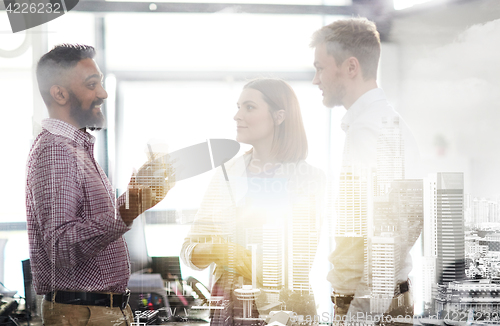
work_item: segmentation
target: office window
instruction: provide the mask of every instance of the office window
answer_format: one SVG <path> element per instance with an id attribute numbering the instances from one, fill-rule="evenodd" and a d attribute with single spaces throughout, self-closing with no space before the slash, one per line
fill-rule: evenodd
<path id="1" fill-rule="evenodd" d="M 159 14 L 111 14 L 106 16 L 107 28 L 107 65 L 110 70 L 181 71 L 300 71 L 312 69 L 312 51 L 308 46 L 312 32 L 322 26 L 321 16 L 297 15 L 279 15 L 229 14 L 225 13 L 211 14 Z"/>

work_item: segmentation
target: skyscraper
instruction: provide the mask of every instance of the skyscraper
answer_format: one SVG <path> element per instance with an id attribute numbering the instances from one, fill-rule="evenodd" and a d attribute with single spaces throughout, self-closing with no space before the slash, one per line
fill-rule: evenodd
<path id="1" fill-rule="evenodd" d="M 402 269 L 412 247 L 419 235 L 423 222 L 423 180 L 396 180 L 391 182 L 389 195 L 375 197 L 374 203 L 374 237 L 370 238 L 371 243 L 369 255 L 370 259 L 370 274 L 369 283 L 372 288 L 372 298 L 370 304 L 372 312 L 384 313 L 391 304 L 401 306 L 402 302 L 394 303 L 394 290 L 404 274 Z"/>
<path id="2" fill-rule="evenodd" d="M 368 172 L 362 173 L 356 173 L 353 167 L 344 166 L 339 181 L 339 193 L 336 207 L 337 213 L 337 217 L 335 221 L 335 236 L 363 237 L 367 236 L 368 222 Z"/>
<path id="3" fill-rule="evenodd" d="M 352 279 L 360 277 L 360 286 L 356 290 L 355 296 L 369 300 L 369 313 L 381 314 L 390 311 L 402 311 L 413 304 L 394 292 L 406 283 L 411 268 L 409 252 L 421 232 L 423 221 L 423 191 L 422 180 L 405 180 L 406 167 L 405 142 L 401 134 L 399 117 L 384 117 L 381 121 L 380 132 L 377 139 L 375 160 L 361 161 L 359 155 L 350 155 L 350 150 L 347 146 L 344 155 L 343 168 L 340 178 L 340 188 L 337 204 L 337 217 L 335 223 L 335 232 L 337 247 L 350 248 L 349 252 L 336 249 L 330 257 L 334 265 L 340 266 L 337 270 L 346 269 L 363 264 L 362 274 L 351 275 Z"/>
<path id="4" fill-rule="evenodd" d="M 274 223 L 267 223 L 263 226 L 262 241 L 262 268 L 263 290 L 266 294 L 269 303 L 275 304 L 280 302 L 280 293 L 282 289 L 300 296 L 312 297 L 312 290 L 309 279 L 310 270 L 313 263 L 319 242 L 319 238 L 321 227 L 321 217 L 318 199 L 312 192 L 294 203 L 289 216 L 283 219 L 279 219 Z"/>
<path id="5" fill-rule="evenodd" d="M 404 142 L 402 138 L 399 123 L 399 116 L 394 117 L 386 117 L 382 118 L 382 126 L 381 133 L 377 139 L 376 176 L 374 184 L 375 188 L 374 195 L 377 196 L 386 194 L 389 191 L 392 181 L 397 180 L 405 179 L 405 169 Z"/>
<path id="6" fill-rule="evenodd" d="M 371 282 L 372 290 L 370 304 L 370 308 L 371 312 L 380 313 L 384 313 L 390 305 L 394 296 L 394 290 L 398 283 L 398 276 L 401 267 L 400 263 L 401 251 L 401 238 L 397 236 L 394 232 L 385 232 L 378 236 L 371 238 Z"/>
<path id="7" fill-rule="evenodd" d="M 311 193 L 308 199 L 294 204 L 293 212 L 291 222 L 287 231 L 288 255 L 286 266 L 288 270 L 288 279 L 287 283 L 290 289 L 306 294 L 312 293 L 309 284 L 309 272 L 313 263 L 315 255 L 319 242 L 319 238 L 321 223 L 319 219 L 320 214 L 317 214 L 317 206 L 316 208 L 317 198 Z"/>
<path id="8" fill-rule="evenodd" d="M 446 286 L 450 282 L 465 279 L 465 246 L 464 223 L 464 188 L 463 173 L 441 172 L 443 173 L 431 174 L 424 180 L 424 230 L 423 234 L 424 254 L 423 272 L 424 276 L 423 297 L 425 302 L 430 303 L 438 296 L 437 284 Z"/>
<path id="9" fill-rule="evenodd" d="M 437 248 L 437 174 L 430 174 L 423 180 L 424 216 L 424 221 L 422 239 L 424 254 L 424 263 L 422 267 L 423 271 L 423 284 L 422 291 L 424 302 L 431 303 L 433 299 L 433 291 L 436 281 L 436 270 Z"/>
<path id="10" fill-rule="evenodd" d="M 449 282 L 463 280 L 465 277 L 465 243 L 463 211 L 463 200 L 464 188 L 463 173 L 438 173 L 436 190 L 437 208 L 436 222 L 437 226 L 437 251 L 436 270 L 438 283 L 445 284 Z"/>
<path id="11" fill-rule="evenodd" d="M 335 222 L 335 240 L 338 247 L 341 242 L 351 248 L 357 248 L 356 254 L 349 257 L 342 257 L 341 259 L 349 264 L 364 264 L 362 279 L 367 280 L 369 271 L 368 243 L 369 215 L 369 202 L 371 202 L 370 189 L 370 174 L 368 170 L 350 166 L 344 166 L 339 181 L 339 194 L 337 199 L 336 208 L 337 215 Z"/>
<path id="12" fill-rule="evenodd" d="M 279 291 L 283 284 L 283 239 L 284 235 L 283 228 L 273 223 L 274 224 L 267 224 L 263 226 L 262 265 L 262 275 L 263 291 L 266 292 L 269 302 L 277 303 L 279 300 Z"/>

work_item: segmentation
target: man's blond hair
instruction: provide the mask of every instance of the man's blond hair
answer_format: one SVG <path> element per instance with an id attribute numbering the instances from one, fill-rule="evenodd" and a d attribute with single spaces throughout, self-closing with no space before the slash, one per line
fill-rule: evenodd
<path id="1" fill-rule="evenodd" d="M 378 64 L 380 56 L 380 36 L 374 23 L 364 18 L 350 18 L 352 19 L 338 20 L 317 30 L 313 35 L 310 45 L 313 49 L 321 44 L 325 44 L 328 54 L 333 56 L 338 66 L 339 66 L 348 58 L 352 56 L 357 58 L 360 64 L 364 80 L 371 79 L 376 79 L 377 75 Z"/>

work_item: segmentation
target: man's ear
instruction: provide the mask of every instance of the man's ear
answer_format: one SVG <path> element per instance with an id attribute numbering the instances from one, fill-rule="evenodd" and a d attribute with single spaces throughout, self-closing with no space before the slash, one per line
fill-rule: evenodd
<path id="1" fill-rule="evenodd" d="M 361 73 L 361 68 L 358 59 L 355 57 L 349 57 L 344 63 L 346 64 L 347 72 L 350 77 L 354 77 Z"/>
<path id="2" fill-rule="evenodd" d="M 50 93 L 54 101 L 60 105 L 63 106 L 67 104 L 69 100 L 69 94 L 66 88 L 62 86 L 58 85 L 53 85 L 50 89 Z"/>
<path id="3" fill-rule="evenodd" d="M 275 116 L 274 119 L 276 125 L 280 125 L 285 119 L 285 110 L 279 110 L 274 113 Z"/>

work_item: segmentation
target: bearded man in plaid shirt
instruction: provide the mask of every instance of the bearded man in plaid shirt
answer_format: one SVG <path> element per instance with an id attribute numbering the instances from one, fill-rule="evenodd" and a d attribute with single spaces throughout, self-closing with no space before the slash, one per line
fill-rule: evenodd
<path id="1" fill-rule="evenodd" d="M 93 152 L 95 139 L 86 129 L 100 130 L 105 124 L 101 106 L 107 95 L 102 83 L 103 76 L 94 60 L 95 50 L 91 46 L 63 44 L 56 47 L 39 59 L 36 72 L 40 92 L 47 107 L 50 118 L 42 122 L 43 130 L 34 141 L 27 164 L 26 203 L 31 264 L 34 286 L 37 293 L 45 296 L 42 306 L 42 316 L 45 325 L 131 325 L 133 317 L 128 301 L 127 285 L 130 274 L 130 265 L 127 247 L 123 235 L 129 230 L 134 219 L 153 204 L 143 206 L 138 200 L 138 194 L 130 192 L 128 203 L 125 194 L 116 199 L 114 190 L 105 174 L 94 158 Z"/>

